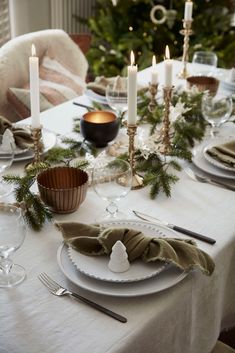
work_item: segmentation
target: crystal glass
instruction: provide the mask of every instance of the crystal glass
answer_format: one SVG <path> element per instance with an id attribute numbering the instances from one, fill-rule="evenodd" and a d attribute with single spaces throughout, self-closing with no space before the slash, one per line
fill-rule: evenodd
<path id="1" fill-rule="evenodd" d="M 4 196 L 6 196 L 10 194 L 12 190 L 12 185 L 10 185 L 4 182 L 1 177 L 5 170 L 7 170 L 12 164 L 14 156 L 14 150 L 12 145 L 10 142 L 8 143 L 5 142 L 3 135 L 0 135 L 0 198 Z"/>
<path id="2" fill-rule="evenodd" d="M 210 67 L 208 68 L 201 66 L 201 68 L 194 68 L 195 71 L 194 74 L 201 75 L 211 75 L 215 69 L 216 69 L 218 60 L 217 56 L 214 52 L 206 51 L 197 51 L 193 54 L 192 63 L 197 64 L 207 65 Z"/>
<path id="3" fill-rule="evenodd" d="M 202 112 L 203 116 L 207 122 L 211 125 L 211 136 L 213 137 L 217 135 L 218 135 L 218 128 L 224 123 L 228 120 L 231 114 L 233 106 L 232 99 L 230 96 L 222 95 L 223 94 L 218 94 L 215 96 L 208 94 L 210 93 L 205 93 L 202 99 Z"/>
<path id="4" fill-rule="evenodd" d="M 125 161 L 120 159 L 102 158 L 100 159 L 98 158 L 94 166 L 92 173 L 92 179 L 93 187 L 95 191 L 103 200 L 108 201 L 108 205 L 106 209 L 106 213 L 102 213 L 97 219 L 98 222 L 102 222 L 102 220 L 114 220 L 118 218 L 126 218 L 125 214 L 119 211 L 116 202 L 127 195 L 131 188 L 132 184 L 132 174 L 131 167 L 129 163 Z"/>
<path id="5" fill-rule="evenodd" d="M 23 217 L 21 209 L 9 204 L 2 204 L 0 211 L 0 287 L 12 287 L 22 282 L 25 278 L 26 274 L 24 268 L 21 266 L 13 263 L 11 257 L 15 251 L 19 249 L 23 243 L 26 233 L 26 226 Z"/>
<path id="6" fill-rule="evenodd" d="M 110 107 L 116 111 L 119 117 L 123 115 L 127 110 L 127 80 L 126 78 L 122 78 L 122 82 L 121 86 L 116 85 L 116 83 L 110 83 L 106 88 L 106 98 L 108 103 Z"/>

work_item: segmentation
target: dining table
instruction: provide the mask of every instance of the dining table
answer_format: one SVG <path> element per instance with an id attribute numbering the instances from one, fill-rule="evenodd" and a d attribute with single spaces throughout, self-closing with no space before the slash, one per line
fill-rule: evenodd
<path id="1" fill-rule="evenodd" d="M 215 345 L 221 331 L 235 326 L 235 192 L 221 187 L 192 180 L 184 171 L 189 162 L 182 162 L 182 170 L 177 172 L 179 179 L 172 187 L 170 198 L 161 192 L 154 200 L 149 197 L 149 186 L 131 191 L 119 201 L 119 207 L 126 215 L 124 224 L 134 224 L 147 231 L 153 229 L 155 225 L 140 220 L 134 215 L 133 209 L 215 239 L 216 243 L 212 245 L 197 239 L 197 246 L 211 256 L 215 264 L 215 269 L 212 275 L 208 276 L 197 270 L 182 273 L 176 280 L 172 279 L 163 287 L 157 286 L 158 276 L 141 281 L 141 283 L 112 284 L 96 279 L 83 278 L 80 282 L 76 280 L 77 270 L 68 258 L 61 233 L 54 222 L 76 222 L 93 224 L 98 213 L 106 208 L 106 202 L 97 195 L 92 186 L 88 188 L 86 199 L 75 212 L 68 214 L 54 214 L 53 221 L 45 223 L 41 231 L 37 232 L 28 227 L 24 244 L 14 253 L 14 262 L 20 264 L 26 269 L 27 277 L 21 284 L 12 288 L 0 288 L 0 353 L 7 353 L 210 353 Z M 87 93 L 41 113 L 40 120 L 43 128 L 58 139 L 72 133 L 74 118 L 80 117 L 86 112 L 86 108 L 77 106 L 73 102 L 91 105 L 93 100 Z M 38 275 L 44 271 L 62 285 L 127 318 L 127 323 L 120 322 L 75 299 L 68 297 L 57 297 L 51 294 L 39 280 Z M 177 77 L 183 65 L 181 61 L 173 60 L 173 86 L 186 88 L 186 81 Z M 225 138 L 235 136 L 235 126 L 233 122 L 227 122 L 220 128 L 220 132 Z M 151 67 L 138 72 L 138 83 L 148 86 L 151 76 Z M 17 160 L 6 173 L 23 174 L 26 160 Z M 164 83 L 165 69 L 163 61 L 157 67 L 160 91 Z M 188 63 L 187 68 L 192 75 L 200 69 L 200 65 Z M 217 180 L 222 180 L 231 185 L 235 185 L 235 179 L 217 176 Z M 216 68 L 219 79 L 223 80 L 228 70 Z M 211 175 L 196 165 L 191 166 L 202 175 Z M 11 194 L 0 201 L 11 202 L 15 197 Z M 175 237 L 186 238 L 190 237 L 176 232 Z M 30 125 L 30 117 L 22 122 Z M 163 227 L 162 232 L 168 234 L 169 230 Z"/>

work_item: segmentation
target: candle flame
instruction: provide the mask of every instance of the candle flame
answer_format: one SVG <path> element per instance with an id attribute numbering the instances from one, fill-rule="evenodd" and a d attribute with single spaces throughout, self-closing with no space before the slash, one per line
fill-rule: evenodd
<path id="1" fill-rule="evenodd" d="M 156 57 L 157 56 L 153 55 L 152 60 L 152 67 L 155 68 L 156 66 Z"/>
<path id="2" fill-rule="evenodd" d="M 135 52 L 131 51 L 130 58 L 131 65 L 132 67 L 135 63 L 135 58 L 134 53 Z"/>
<path id="3" fill-rule="evenodd" d="M 167 44 L 165 51 L 165 59 L 170 59 L 170 54 L 169 47 Z"/>
<path id="4" fill-rule="evenodd" d="M 34 44 L 32 44 L 31 48 L 31 52 L 32 56 L 36 56 L 36 49 Z"/>

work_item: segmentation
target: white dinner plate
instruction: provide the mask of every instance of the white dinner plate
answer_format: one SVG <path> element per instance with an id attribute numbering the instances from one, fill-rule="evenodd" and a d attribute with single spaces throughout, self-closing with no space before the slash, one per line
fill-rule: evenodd
<path id="1" fill-rule="evenodd" d="M 160 261 L 155 263 L 144 263 L 141 259 L 137 260 L 130 264 L 130 268 L 126 272 L 120 273 L 115 273 L 109 270 L 108 266 L 109 258 L 108 256 L 87 256 L 80 253 L 71 247 L 68 247 L 68 253 L 69 257 L 78 270 L 84 274 L 93 278 L 100 280 L 112 282 L 134 282 L 150 278 L 157 275 L 166 268 L 167 264 Z M 114 221 L 112 222 L 103 222 L 104 227 L 120 228 L 122 227 L 135 229 L 142 232 L 146 234 L 152 233 L 152 229 L 155 236 L 164 237 L 165 235 L 162 229 L 158 229 L 150 227 L 144 223 L 133 224 L 133 222 L 125 221 Z"/>
<path id="2" fill-rule="evenodd" d="M 141 296 L 158 292 L 174 286 L 185 278 L 188 274 L 188 272 L 183 271 L 172 265 L 168 265 L 165 270 L 155 276 L 144 280 L 133 282 L 118 283 L 98 280 L 90 277 L 81 273 L 71 261 L 68 254 L 68 248 L 66 244 L 62 243 L 57 252 L 57 260 L 60 268 L 63 273 L 71 282 L 84 289 L 97 293 L 110 296 L 127 297 Z M 144 230 L 146 235 L 159 236 L 159 230 L 167 237 L 180 238 L 178 234 L 171 230 L 162 226 L 139 221 L 133 221 L 119 221 L 119 226 L 124 226 Z"/>
<path id="3" fill-rule="evenodd" d="M 213 165 L 220 169 L 222 169 L 226 171 L 230 171 L 234 173 L 235 172 L 235 168 L 231 167 L 230 167 L 224 163 L 221 162 L 206 152 L 214 146 L 216 146 L 219 144 L 212 142 L 204 148 L 203 153 L 204 156 L 207 161 Z M 228 141 L 226 138 L 223 143 L 229 142 Z"/>
<path id="4" fill-rule="evenodd" d="M 85 93 L 92 101 L 103 104 L 108 105 L 107 101 L 105 96 L 99 94 L 90 89 L 87 89 L 85 92 Z"/>
<path id="5" fill-rule="evenodd" d="M 43 153 L 49 152 L 48 151 L 48 150 L 55 146 L 57 138 L 56 137 L 55 133 L 52 132 L 46 129 L 43 129 L 42 132 L 42 138 L 44 146 L 44 148 Z M 34 152 L 31 150 L 27 150 L 26 152 L 18 154 L 14 156 L 14 162 L 22 161 L 30 159 L 32 159 L 34 155 Z"/>
<path id="6" fill-rule="evenodd" d="M 192 161 L 194 165 L 203 171 L 211 175 L 228 179 L 235 179 L 235 173 L 231 171 L 224 170 L 217 167 L 210 163 L 205 159 L 204 152 L 205 147 L 212 142 L 211 139 L 210 141 L 206 141 L 193 149 L 193 156 Z M 224 139 L 225 138 L 213 138 L 213 143 L 215 142 L 216 144 L 223 143 Z"/>

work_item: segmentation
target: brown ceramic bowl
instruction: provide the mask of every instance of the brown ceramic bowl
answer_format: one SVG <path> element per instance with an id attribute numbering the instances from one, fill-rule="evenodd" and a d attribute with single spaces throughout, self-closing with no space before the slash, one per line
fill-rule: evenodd
<path id="1" fill-rule="evenodd" d="M 99 148 L 107 146 L 108 142 L 114 140 L 118 133 L 119 129 L 119 121 L 114 113 L 110 111 L 92 111 L 84 114 L 80 121 L 80 125 L 81 133 L 84 139 L 95 145 L 95 146 Z"/>
<path id="2" fill-rule="evenodd" d="M 190 88 L 194 86 L 195 86 L 199 89 L 197 90 L 201 91 L 201 92 L 206 90 L 210 91 L 210 93 L 215 95 L 217 92 L 219 84 L 219 80 L 213 77 L 203 76 L 191 76 L 186 79 L 187 83 L 187 87 Z"/>
<path id="3" fill-rule="evenodd" d="M 82 203 L 85 199 L 88 187 L 88 175 L 86 172 L 76 168 L 70 167 L 53 167 L 55 168 L 50 168 L 40 173 L 37 177 L 37 182 L 40 195 L 42 200 L 49 208 L 52 212 L 59 213 L 71 213 L 78 209 L 78 208 Z"/>

